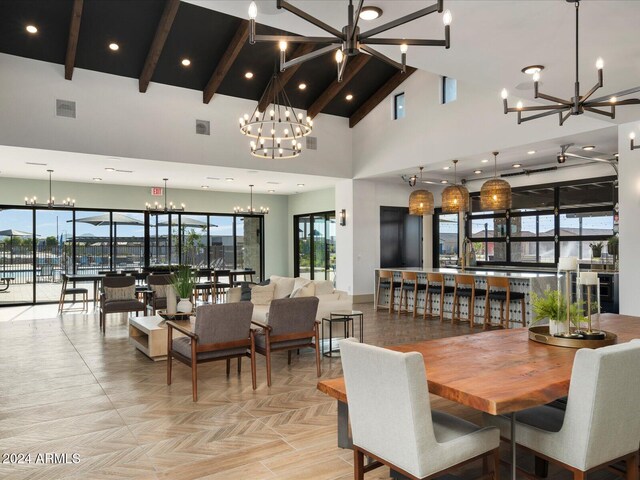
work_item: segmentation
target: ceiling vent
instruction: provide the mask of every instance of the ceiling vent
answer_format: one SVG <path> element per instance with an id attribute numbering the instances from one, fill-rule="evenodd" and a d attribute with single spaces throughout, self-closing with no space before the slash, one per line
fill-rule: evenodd
<path id="1" fill-rule="evenodd" d="M 61 117 L 76 118 L 76 103 L 75 101 L 56 99 L 56 116 Z"/>
<path id="2" fill-rule="evenodd" d="M 203 135 L 210 135 L 210 121 L 202 120 L 196 120 L 196 134 Z"/>
<path id="3" fill-rule="evenodd" d="M 317 150 L 317 137 L 307 136 L 306 139 L 306 148 L 309 150 Z"/>

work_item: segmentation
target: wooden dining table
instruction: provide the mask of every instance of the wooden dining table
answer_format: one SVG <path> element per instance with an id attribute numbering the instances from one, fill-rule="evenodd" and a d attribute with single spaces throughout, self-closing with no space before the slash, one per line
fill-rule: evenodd
<path id="1" fill-rule="evenodd" d="M 430 393 L 492 415 L 509 415 L 511 419 L 511 475 L 515 480 L 515 443 L 515 419 L 518 411 L 546 404 L 568 394 L 572 367 L 576 349 L 548 345 L 529 340 L 527 328 L 498 330 L 387 347 L 391 350 L 402 352 L 418 352 L 423 355 L 428 385 Z M 318 382 L 317 389 L 338 400 L 338 447 L 347 448 L 352 447 L 348 429 L 348 400 L 343 377 Z M 635 338 L 640 338 L 640 317 L 609 314 L 603 314 L 600 318 L 600 328 L 616 334 L 618 343 L 627 342 Z"/>

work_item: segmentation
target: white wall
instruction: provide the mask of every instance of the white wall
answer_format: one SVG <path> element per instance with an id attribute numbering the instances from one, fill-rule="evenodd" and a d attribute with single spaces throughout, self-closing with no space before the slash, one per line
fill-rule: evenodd
<path id="1" fill-rule="evenodd" d="M 62 182 L 54 182 L 54 192 L 59 198 L 74 197 L 78 208 L 103 208 L 144 210 L 145 203 L 156 201 L 159 197 L 151 197 L 149 188 L 129 186 Z M 272 274 L 284 275 L 288 273 L 287 225 L 288 221 L 288 203 L 287 196 L 275 195 L 263 195 L 255 194 L 254 203 L 269 206 L 270 212 L 265 218 L 265 230 L 264 234 L 265 248 L 265 278 Z M 168 199 L 177 203 L 186 203 L 186 212 L 201 213 L 232 213 L 234 206 L 247 204 L 247 194 L 242 194 L 205 191 L 170 189 L 168 193 Z M 48 181 L 20 179 L 2 177 L 0 181 L 0 204 L 15 205 L 23 205 L 25 197 L 35 195 L 40 199 L 46 199 L 48 195 Z M 9 224 L 1 228 L 11 228 Z"/>
<path id="2" fill-rule="evenodd" d="M 0 54 L 0 144 L 122 157 L 300 173 L 350 178 L 352 173 L 351 132 L 347 119 L 328 115 L 319 115 L 314 121 L 313 136 L 318 137 L 318 151 L 307 151 L 296 160 L 272 160 L 256 159 L 249 154 L 248 139 L 239 133 L 237 118 L 254 110 L 256 102 L 217 94 L 207 106 L 202 101 L 202 92 L 152 82 L 146 94 L 138 93 L 138 80 L 75 68 L 73 81 L 64 80 L 64 66 L 4 54 Z M 77 119 L 55 117 L 55 99 L 77 101 Z M 195 119 L 211 121 L 211 136 L 195 135 Z"/>

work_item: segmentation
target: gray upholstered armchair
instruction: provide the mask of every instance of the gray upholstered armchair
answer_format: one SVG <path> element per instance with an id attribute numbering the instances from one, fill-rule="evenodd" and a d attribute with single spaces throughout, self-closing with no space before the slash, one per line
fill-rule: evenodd
<path id="1" fill-rule="evenodd" d="M 152 274 L 147 276 L 147 284 L 152 293 L 148 296 L 148 306 L 151 310 L 152 315 L 155 315 L 158 309 L 167 309 L 167 287 L 172 284 L 173 274 Z"/>
<path id="2" fill-rule="evenodd" d="M 100 328 L 104 334 L 106 327 L 106 315 L 111 313 L 142 312 L 146 311 L 144 303 L 137 300 L 135 286 L 135 278 L 130 276 L 107 276 L 102 281 L 102 288 L 100 296 Z"/>
<path id="3" fill-rule="evenodd" d="M 634 341 L 592 350 L 584 348 L 576 352 L 572 372 L 566 410 L 548 405 L 527 409 L 516 414 L 516 443 L 543 459 L 556 463 L 572 471 L 575 479 L 585 479 L 588 472 L 604 468 L 620 460 L 627 460 L 627 478 L 638 478 L 638 447 L 640 443 L 640 408 L 637 400 L 640 390 L 640 375 L 637 370 L 640 363 L 640 342 Z M 504 417 L 484 414 L 485 423 L 499 426 L 503 438 L 510 439 L 510 420 Z"/>
<path id="4" fill-rule="evenodd" d="M 354 479 L 363 480 L 365 471 L 385 465 L 411 479 L 421 479 L 433 476 L 474 459 L 492 457 L 494 480 L 499 479 L 499 430 L 494 427 L 482 428 L 452 415 L 431 409 L 423 355 L 417 352 L 402 353 L 359 343 L 353 339 L 347 339 L 340 342 L 340 347 L 348 404 L 354 454 Z M 364 466 L 364 456 L 376 459 L 372 464 Z M 490 462 L 483 462 L 486 474 Z"/>
<path id="5" fill-rule="evenodd" d="M 269 310 L 266 323 L 255 320 L 251 322 L 262 329 L 256 336 L 256 352 L 266 356 L 267 379 L 268 386 L 271 386 L 271 352 L 284 350 L 288 351 L 288 363 L 291 364 L 291 350 L 307 347 L 315 348 L 317 376 L 321 376 L 319 340 L 319 330 L 316 315 L 319 301 L 317 297 L 298 297 L 272 300 Z"/>
<path id="6" fill-rule="evenodd" d="M 197 367 L 199 363 L 221 360 L 227 360 L 227 375 L 230 375 L 230 361 L 233 357 L 238 359 L 238 373 L 241 373 L 241 358 L 248 355 L 251 360 L 252 386 L 256 390 L 255 347 L 254 332 L 251 328 L 251 319 L 254 305 L 250 302 L 239 302 L 241 303 L 204 305 L 197 308 L 195 324 L 191 327 L 171 321 L 167 322 L 168 332 L 167 385 L 171 385 L 172 367 L 172 357 L 190 367 L 192 371 L 192 388 L 193 402 L 197 401 Z M 173 329 L 185 334 L 183 337 L 173 338 Z"/>

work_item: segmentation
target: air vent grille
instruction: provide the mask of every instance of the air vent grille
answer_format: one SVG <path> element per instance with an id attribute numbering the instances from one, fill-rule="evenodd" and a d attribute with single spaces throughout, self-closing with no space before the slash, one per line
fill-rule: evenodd
<path id="1" fill-rule="evenodd" d="M 306 148 L 309 150 L 317 150 L 317 137 L 307 136 L 306 139 Z"/>
<path id="2" fill-rule="evenodd" d="M 56 99 L 56 116 L 61 117 L 76 118 L 76 102 L 67 100 Z"/>
<path id="3" fill-rule="evenodd" d="M 196 120 L 196 134 L 203 135 L 210 135 L 210 121 L 202 120 Z"/>

